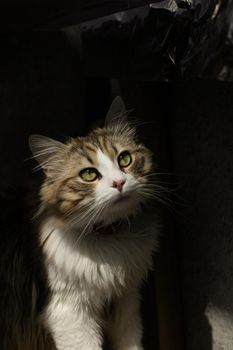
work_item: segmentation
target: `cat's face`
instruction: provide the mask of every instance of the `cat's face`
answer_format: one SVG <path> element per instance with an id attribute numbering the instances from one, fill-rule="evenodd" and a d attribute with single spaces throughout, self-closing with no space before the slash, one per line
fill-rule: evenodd
<path id="1" fill-rule="evenodd" d="M 64 144 L 41 136 L 33 136 L 31 140 L 32 150 L 34 146 L 35 155 L 44 169 L 46 176 L 41 192 L 42 206 L 46 208 L 50 207 L 67 222 L 81 227 L 99 222 L 108 224 L 136 213 L 140 206 L 146 199 L 149 193 L 148 179 L 152 166 L 151 153 L 146 147 L 134 141 L 134 131 L 126 122 L 101 129 L 97 129 L 90 133 L 87 137 L 71 139 Z"/>

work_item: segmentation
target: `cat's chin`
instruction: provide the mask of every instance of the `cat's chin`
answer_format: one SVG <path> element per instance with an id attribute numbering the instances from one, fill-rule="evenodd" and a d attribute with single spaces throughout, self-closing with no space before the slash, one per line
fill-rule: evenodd
<path id="1" fill-rule="evenodd" d="M 104 212 L 101 219 L 103 223 L 107 224 L 111 224 L 117 221 L 122 219 L 126 219 L 130 216 L 135 216 L 138 212 L 140 209 L 141 205 L 139 201 L 135 198 L 133 196 L 127 195 L 123 195 L 125 196 L 120 196 L 110 201 L 108 206 Z"/>
<path id="2" fill-rule="evenodd" d="M 124 195 L 120 195 L 115 198 L 111 200 L 111 205 L 115 206 L 116 205 L 122 204 L 123 205 L 128 205 L 131 200 L 132 202 L 132 196 L 131 196 L 128 194 Z"/>
<path id="3" fill-rule="evenodd" d="M 79 213 L 73 215 L 65 224 L 67 227 L 80 230 L 81 229 L 88 228 L 88 230 L 92 230 L 92 227 L 98 223 L 105 225 L 110 225 L 120 220 L 126 220 L 130 217 L 135 217 L 141 208 L 141 202 L 139 197 L 134 193 L 126 193 L 110 198 L 108 201 L 101 204 L 99 202 L 99 207 L 103 206 L 104 210 L 101 211 L 101 215 L 97 215 L 97 221 L 93 220 L 92 222 L 89 217 L 87 223 L 86 221 L 80 222 L 75 220 L 75 216 Z"/>

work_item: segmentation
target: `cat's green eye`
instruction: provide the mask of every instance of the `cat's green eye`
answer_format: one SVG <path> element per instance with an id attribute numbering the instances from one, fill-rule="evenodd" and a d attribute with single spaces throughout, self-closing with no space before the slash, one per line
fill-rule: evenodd
<path id="1" fill-rule="evenodd" d="M 129 152 L 127 151 L 125 151 L 121 153 L 118 157 L 118 163 L 120 167 L 126 167 L 130 165 L 132 161 L 132 158 Z"/>
<path id="2" fill-rule="evenodd" d="M 87 169 L 83 169 L 79 174 L 82 179 L 89 182 L 95 181 L 99 176 L 100 175 L 98 171 L 94 168 L 85 168 Z"/>

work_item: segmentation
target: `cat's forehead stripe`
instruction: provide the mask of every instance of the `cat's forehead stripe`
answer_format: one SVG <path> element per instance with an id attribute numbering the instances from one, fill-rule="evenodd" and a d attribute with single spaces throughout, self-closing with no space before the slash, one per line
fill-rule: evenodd
<path id="1" fill-rule="evenodd" d="M 81 150 L 82 156 L 88 160 L 91 164 L 94 164 L 95 163 L 93 158 L 90 154 L 90 152 L 86 152 L 88 151 L 84 149 L 86 148 L 82 148 Z"/>
<path id="2" fill-rule="evenodd" d="M 96 162 L 96 149 L 88 144 L 84 144 L 83 147 L 83 151 L 87 160 L 92 164 L 94 165 Z"/>
<path id="3" fill-rule="evenodd" d="M 98 150 L 99 150 L 103 153 L 108 155 L 112 160 L 115 159 L 116 156 L 118 152 L 116 146 L 114 145 L 112 140 L 104 134 L 99 134 L 101 135 L 92 134 L 94 135 L 90 135 L 88 139 L 84 140 L 83 139 L 82 150 L 85 152 L 87 160 L 90 157 L 92 161 L 93 165 L 96 161 L 96 155 Z"/>
<path id="4" fill-rule="evenodd" d="M 98 130 L 97 130 L 89 136 L 91 137 L 91 138 L 98 148 L 100 148 L 102 152 L 110 152 L 115 151 L 113 152 L 117 153 L 117 149 L 114 143 L 116 140 L 116 139 L 113 134 L 108 131 Z M 120 134 L 119 136 L 121 136 Z"/>
<path id="5" fill-rule="evenodd" d="M 97 148 L 100 148 L 103 152 L 103 147 L 99 139 L 99 136 L 93 133 L 94 134 L 91 134 L 88 141 Z M 96 152 L 96 149 L 95 150 Z"/>
<path id="6" fill-rule="evenodd" d="M 85 146 L 85 148 L 87 151 L 95 153 L 96 152 L 96 148 L 91 145 L 92 144 L 87 143 L 83 146 Z"/>
<path id="7" fill-rule="evenodd" d="M 102 145 L 101 151 L 105 154 L 106 154 L 112 159 L 114 159 L 116 157 L 117 151 L 116 147 L 113 144 L 112 140 L 107 137 L 104 134 L 100 139 L 100 141 Z"/>

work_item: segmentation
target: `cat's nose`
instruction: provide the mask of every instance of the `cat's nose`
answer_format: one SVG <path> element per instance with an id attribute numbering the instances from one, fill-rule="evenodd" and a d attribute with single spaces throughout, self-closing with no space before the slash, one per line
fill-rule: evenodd
<path id="1" fill-rule="evenodd" d="M 122 192 L 123 187 L 126 181 L 125 179 L 120 179 L 122 180 L 113 181 L 111 188 L 112 187 L 118 189 L 119 192 Z"/>

